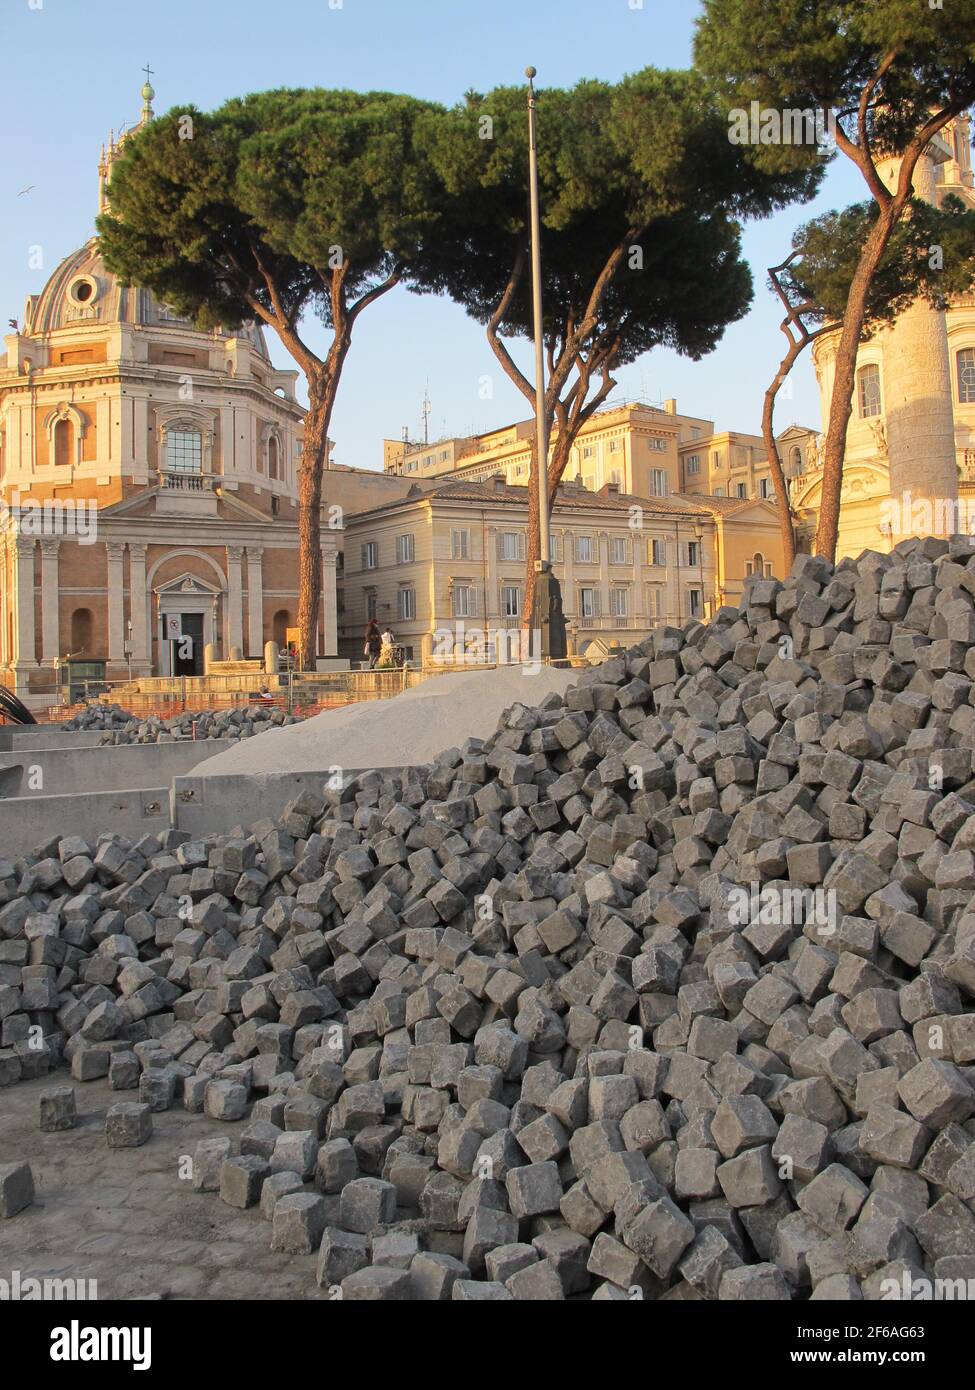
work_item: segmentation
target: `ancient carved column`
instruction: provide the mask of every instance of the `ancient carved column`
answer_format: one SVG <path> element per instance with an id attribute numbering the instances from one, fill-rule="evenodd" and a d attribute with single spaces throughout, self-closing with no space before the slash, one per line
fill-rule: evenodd
<path id="1" fill-rule="evenodd" d="M 259 659 L 263 652 L 263 599 L 262 564 L 263 546 L 247 546 L 248 627 L 248 646 L 247 655 L 252 659 Z"/>
<path id="2" fill-rule="evenodd" d="M 234 648 L 241 648 L 243 627 L 242 612 L 242 568 L 243 546 L 232 545 L 227 547 L 228 600 L 227 605 L 227 654 L 228 658 Z"/>
<path id="3" fill-rule="evenodd" d="M 42 628 L 42 663 L 54 665 L 60 655 L 59 610 L 59 539 L 43 539 L 41 543 L 41 606 Z"/>
<path id="4" fill-rule="evenodd" d="M 123 662 L 125 634 L 124 618 L 123 570 L 124 542 L 106 542 L 107 602 L 108 637 L 108 658 L 110 662 Z"/>

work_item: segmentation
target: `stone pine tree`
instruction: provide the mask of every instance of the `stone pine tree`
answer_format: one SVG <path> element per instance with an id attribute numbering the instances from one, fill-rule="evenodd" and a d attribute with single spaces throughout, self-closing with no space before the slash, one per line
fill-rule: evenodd
<path id="1" fill-rule="evenodd" d="M 776 502 L 787 563 L 790 567 L 796 551 L 794 520 L 788 490 L 774 435 L 774 410 L 778 392 L 804 349 L 842 320 L 853 277 L 878 215 L 876 202 L 855 204 L 840 213 L 831 212 L 798 228 L 786 261 L 769 269 L 769 283 L 786 313 L 780 326 L 789 344 L 764 398 L 762 433 L 775 486 Z M 896 226 L 871 281 L 866 301 L 863 333 L 867 336 L 892 323 L 911 305 L 922 298 L 938 309 L 957 295 L 968 292 L 975 281 L 975 212 L 968 211 L 959 199 L 949 196 L 941 209 L 915 198 L 907 216 Z"/>
<path id="2" fill-rule="evenodd" d="M 553 444 L 547 464 L 547 492 L 552 502 L 580 429 L 614 389 L 613 370 L 660 344 L 697 359 L 713 349 L 727 326 L 745 314 L 753 293 L 750 271 L 740 256 L 739 214 L 763 214 L 815 190 L 816 168 L 769 175 L 735 155 L 724 121 L 696 74 L 646 69 L 616 86 L 588 80 L 570 90 L 542 89 L 538 95 L 539 150 L 547 426 Z M 505 87 L 483 96 L 471 92 L 456 110 L 420 121 L 420 139 L 444 185 L 445 214 L 436 240 L 428 243 L 416 271 L 419 286 L 447 293 L 484 326 L 495 358 L 535 412 L 535 382 L 516 362 L 511 341 L 533 333 L 529 275 L 526 89 Z M 540 537 L 533 442 L 523 626 L 531 615 Z"/>
<path id="3" fill-rule="evenodd" d="M 436 218 L 436 187 L 414 145 L 417 116 L 433 111 L 431 104 L 392 94 L 306 89 L 273 91 L 231 100 L 212 114 L 175 109 L 130 138 L 111 178 L 109 210 L 97 223 L 106 264 L 126 282 L 149 288 L 174 310 L 205 326 L 236 326 L 253 319 L 272 329 L 304 374 L 309 399 L 299 470 L 299 659 L 302 669 L 313 670 L 322 586 L 320 531 L 329 424 L 355 324 L 362 313 L 403 279 Z M 318 317 L 331 332 L 324 354 L 312 348 L 307 327 Z"/>
<path id="4" fill-rule="evenodd" d="M 780 171 L 808 166 L 811 150 L 824 164 L 833 156 L 829 139 L 816 144 L 797 141 L 796 113 L 809 112 L 862 175 L 876 210 L 845 291 L 825 447 L 823 485 L 815 550 L 831 560 L 835 559 L 846 435 L 852 408 L 857 353 L 868 318 L 871 285 L 896 227 L 912 208 L 918 164 L 933 139 L 975 100 L 975 5 L 968 3 L 931 4 L 923 0 L 765 0 L 705 0 L 695 36 L 695 63 L 714 83 L 729 113 L 757 112 L 755 141 L 741 145 L 757 167 Z"/>

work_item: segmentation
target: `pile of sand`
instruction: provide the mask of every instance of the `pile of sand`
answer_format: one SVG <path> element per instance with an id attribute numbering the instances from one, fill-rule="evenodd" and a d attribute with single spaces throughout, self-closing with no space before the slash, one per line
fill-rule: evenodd
<path id="1" fill-rule="evenodd" d="M 444 748 L 461 745 L 469 737 L 486 738 L 495 731 L 501 713 L 515 702 L 535 707 L 552 691 L 562 693 L 579 678 L 577 670 L 508 666 L 494 669 L 447 674 L 430 679 L 391 700 L 365 702 L 328 711 L 290 727 L 249 738 L 202 762 L 192 772 L 196 776 L 324 771 L 337 764 L 349 770 L 418 765 L 431 762 Z"/>

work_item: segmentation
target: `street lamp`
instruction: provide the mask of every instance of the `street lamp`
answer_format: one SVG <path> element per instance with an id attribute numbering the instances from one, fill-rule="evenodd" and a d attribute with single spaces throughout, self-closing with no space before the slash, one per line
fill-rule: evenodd
<path id="1" fill-rule="evenodd" d="M 536 427 L 536 476 L 539 523 L 540 557 L 536 564 L 536 577 L 531 627 L 541 633 L 541 659 L 564 659 L 566 655 L 566 634 L 560 587 L 551 566 L 550 520 L 547 484 L 548 444 L 545 411 L 544 358 L 538 167 L 536 96 L 533 81 L 538 72 L 531 65 L 525 71 L 528 82 L 529 163 L 533 324 L 535 359 Z"/>

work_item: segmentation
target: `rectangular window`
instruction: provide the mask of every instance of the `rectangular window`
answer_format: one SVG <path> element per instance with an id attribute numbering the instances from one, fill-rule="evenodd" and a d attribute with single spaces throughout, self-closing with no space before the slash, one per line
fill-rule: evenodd
<path id="1" fill-rule="evenodd" d="M 582 456 L 584 459 L 593 457 L 596 451 L 594 445 L 586 445 L 582 447 Z"/>
<path id="2" fill-rule="evenodd" d="M 650 496 L 665 497 L 668 495 L 668 483 L 666 471 L 661 469 L 652 469 L 650 472 Z"/>
<path id="3" fill-rule="evenodd" d="M 367 619 L 373 619 L 377 618 L 378 604 L 377 594 L 374 592 L 368 592 L 366 596 L 366 613 Z"/>
<path id="4" fill-rule="evenodd" d="M 501 532 L 498 536 L 498 558 L 503 561 L 519 561 L 525 559 L 525 538 L 523 533 L 515 532 Z"/>
<path id="5" fill-rule="evenodd" d="M 628 552 L 628 540 L 624 537 L 610 537 L 610 563 L 618 565 L 624 565 L 631 563 Z"/>
<path id="6" fill-rule="evenodd" d="M 610 453 L 616 453 L 622 451 L 622 440 L 618 438 L 609 440 L 608 449 Z"/>
<path id="7" fill-rule="evenodd" d="M 610 594 L 612 615 L 617 618 L 624 619 L 628 616 L 628 590 L 624 588 L 613 588 Z"/>
<path id="8" fill-rule="evenodd" d="M 957 357 L 958 397 L 960 403 L 967 404 L 975 404 L 975 349 L 967 348 L 958 352 Z"/>
<path id="9" fill-rule="evenodd" d="M 736 490 L 735 496 L 739 499 L 745 499 L 747 496 L 747 484 L 740 482 L 735 484 Z"/>
<path id="10" fill-rule="evenodd" d="M 646 600 L 646 610 L 648 618 L 652 620 L 660 618 L 662 611 L 662 604 L 661 599 L 662 591 L 659 586 L 652 585 L 648 585 L 645 590 Z"/>
<path id="11" fill-rule="evenodd" d="M 698 542 L 687 542 L 687 563 L 689 567 L 698 566 L 701 558 L 700 551 L 700 546 Z"/>
<path id="12" fill-rule="evenodd" d="M 771 478 L 766 477 L 759 480 L 759 493 L 762 499 L 770 499 L 773 495 L 773 488 Z"/>
<path id="13" fill-rule="evenodd" d="M 661 539 L 654 539 L 650 541 L 650 548 L 649 561 L 652 565 L 659 566 L 666 566 L 666 542 Z"/>
<path id="14" fill-rule="evenodd" d="M 652 451 L 662 452 L 666 450 L 666 441 L 662 438 L 652 437 L 648 439 L 648 446 Z"/>
<path id="15" fill-rule="evenodd" d="M 881 414 L 882 405 L 881 400 L 880 367 L 876 364 L 867 364 L 861 368 L 857 374 L 859 408 L 860 418 L 870 418 Z"/>
<path id="16" fill-rule="evenodd" d="M 401 621 L 410 621 L 416 618 L 416 594 L 414 588 L 403 588 L 398 591 L 398 616 Z"/>
<path id="17" fill-rule="evenodd" d="M 465 559 L 469 558 L 469 531 L 460 529 L 453 529 L 451 533 L 451 555 L 453 559 Z"/>
<path id="18" fill-rule="evenodd" d="M 702 612 L 702 598 L 700 589 L 688 589 L 689 607 L 690 613 L 692 617 L 699 617 Z"/>
<path id="19" fill-rule="evenodd" d="M 361 550 L 361 568 L 364 570 L 371 570 L 378 567 L 378 542 L 370 541 L 362 545 Z"/>
<path id="20" fill-rule="evenodd" d="M 396 538 L 396 558 L 397 564 L 404 564 L 413 563 L 415 558 L 414 535 L 411 533 L 401 535 Z"/>
<path id="21" fill-rule="evenodd" d="M 700 469 L 701 459 L 699 454 L 694 454 L 687 457 L 687 472 L 690 474 L 700 474 Z"/>
<path id="22" fill-rule="evenodd" d="M 406 462 L 406 471 L 417 471 L 418 463 L 416 459 L 413 459 Z"/>
<path id="23" fill-rule="evenodd" d="M 580 614 L 582 618 L 594 618 L 598 612 L 598 591 L 590 587 L 581 587 L 580 592 Z"/>
<path id="24" fill-rule="evenodd" d="M 717 497 L 724 497 L 726 494 L 724 488 L 720 487 L 716 487 L 714 490 L 713 495 Z"/>
<path id="25" fill-rule="evenodd" d="M 577 563 L 589 564 L 594 562 L 594 549 L 592 537 L 585 535 L 576 537 L 576 559 Z"/>
<path id="26" fill-rule="evenodd" d="M 502 585 L 501 590 L 501 613 L 504 618 L 518 618 L 521 612 L 522 604 L 521 589 L 514 585 Z"/>
<path id="27" fill-rule="evenodd" d="M 476 616 L 476 589 L 470 585 L 454 585 L 452 592 L 452 602 L 453 616 L 461 618 Z"/>
<path id="28" fill-rule="evenodd" d="M 561 535 L 557 536 L 552 535 L 551 538 L 551 547 L 553 563 L 564 563 L 564 539 Z"/>
<path id="29" fill-rule="evenodd" d="M 609 473 L 609 482 L 619 487 L 622 487 L 622 470 L 618 469 L 612 469 Z"/>
<path id="30" fill-rule="evenodd" d="M 202 436 L 199 431 L 171 430 L 166 433 L 166 466 L 169 471 L 184 473 L 200 473 L 202 469 Z"/>

